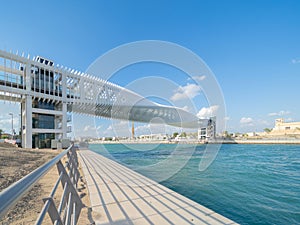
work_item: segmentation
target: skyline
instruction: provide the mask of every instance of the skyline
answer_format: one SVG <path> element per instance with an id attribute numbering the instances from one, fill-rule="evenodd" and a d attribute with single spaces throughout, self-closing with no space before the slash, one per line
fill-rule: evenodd
<path id="1" fill-rule="evenodd" d="M 300 47 L 298 43 L 300 36 L 299 24 L 300 20 L 298 13 L 300 5 L 297 1 L 262 1 L 243 2 L 237 1 L 223 2 L 219 1 L 205 2 L 192 1 L 187 4 L 160 2 L 156 1 L 149 3 L 133 1 L 128 4 L 116 1 L 110 2 L 101 1 L 84 4 L 80 2 L 55 1 L 50 5 L 30 1 L 25 3 L 20 2 L 16 8 L 13 1 L 4 3 L 6 9 L 3 13 L 5 20 L 0 22 L 1 29 L 3 33 L 0 37 L 0 49 L 10 50 L 28 53 L 35 56 L 39 55 L 52 59 L 56 63 L 85 72 L 91 63 L 106 52 L 122 44 L 134 41 L 145 40 L 160 40 L 173 42 L 183 46 L 194 52 L 202 58 L 214 73 L 223 92 L 226 106 L 228 121 L 227 130 L 233 132 L 262 131 L 265 127 L 272 128 L 276 118 L 282 117 L 289 121 L 300 121 L 300 107 L 296 102 L 298 86 L 300 82 Z M 167 101 L 174 102 L 180 107 L 185 107 L 184 103 L 179 102 L 182 98 L 182 93 L 187 93 L 193 100 L 196 106 L 195 113 L 210 111 L 200 90 L 187 76 L 176 69 L 161 65 L 147 65 L 131 66 L 115 74 L 110 81 L 122 86 L 127 86 L 138 79 L 149 76 L 160 76 L 174 81 L 179 86 L 168 97 Z M 9 131 L 11 125 L 9 113 L 12 110 L 17 118 L 18 113 L 13 104 L 8 107 L 1 102 L 1 113 L 0 128 Z M 96 127 L 100 126 L 101 132 L 109 131 L 111 124 L 106 120 L 99 120 Z M 77 130 L 86 131 L 88 127 L 93 125 L 93 121 L 83 126 L 78 126 Z M 56 16 L 46 17 L 44 9 L 51 12 Z M 143 124 L 137 124 L 142 128 L 148 126 Z M 15 124 L 19 124 L 16 118 Z"/>

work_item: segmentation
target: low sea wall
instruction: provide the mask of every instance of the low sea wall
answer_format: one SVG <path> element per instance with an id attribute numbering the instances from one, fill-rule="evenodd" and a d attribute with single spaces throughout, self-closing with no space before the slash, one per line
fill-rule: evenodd
<path id="1" fill-rule="evenodd" d="M 153 141 L 146 141 L 136 140 L 108 141 L 98 141 L 90 142 L 90 144 L 118 144 L 122 143 L 127 144 L 200 144 L 198 145 L 207 144 L 300 144 L 300 139 L 227 139 L 223 140 L 219 139 L 221 140 L 215 140 L 208 143 L 201 142 L 195 141 Z"/>

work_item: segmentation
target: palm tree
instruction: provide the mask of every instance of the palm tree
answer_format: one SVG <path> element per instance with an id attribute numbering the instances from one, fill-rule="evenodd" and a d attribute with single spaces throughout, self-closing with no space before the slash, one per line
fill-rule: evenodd
<path id="1" fill-rule="evenodd" d="M 266 128 L 263 130 L 267 133 L 269 133 L 273 130 L 272 129 Z"/>
<path id="2" fill-rule="evenodd" d="M 2 139 L 3 130 L 1 128 L 0 131 L 0 139 Z"/>

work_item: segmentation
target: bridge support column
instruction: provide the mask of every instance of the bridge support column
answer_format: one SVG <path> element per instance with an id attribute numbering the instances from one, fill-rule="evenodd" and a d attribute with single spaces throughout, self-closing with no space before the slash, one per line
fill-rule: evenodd
<path id="1" fill-rule="evenodd" d="M 67 105 L 66 103 L 62 103 L 62 138 L 65 139 L 67 138 Z"/>
<path id="2" fill-rule="evenodd" d="M 26 101 L 22 102 L 22 147 L 27 148 L 32 148 L 32 97 L 27 95 L 26 95 L 24 100 Z"/>

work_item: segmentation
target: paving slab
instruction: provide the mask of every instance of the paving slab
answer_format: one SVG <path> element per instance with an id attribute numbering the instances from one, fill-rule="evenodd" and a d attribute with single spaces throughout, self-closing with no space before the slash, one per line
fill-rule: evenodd
<path id="1" fill-rule="evenodd" d="M 168 224 L 236 224 L 235 222 L 173 191 L 146 177 L 118 163 L 92 151 L 85 149 L 79 151 L 79 155 L 90 196 L 91 204 L 95 222 L 98 225 L 135 224 L 157 224 L 161 225 Z"/>

